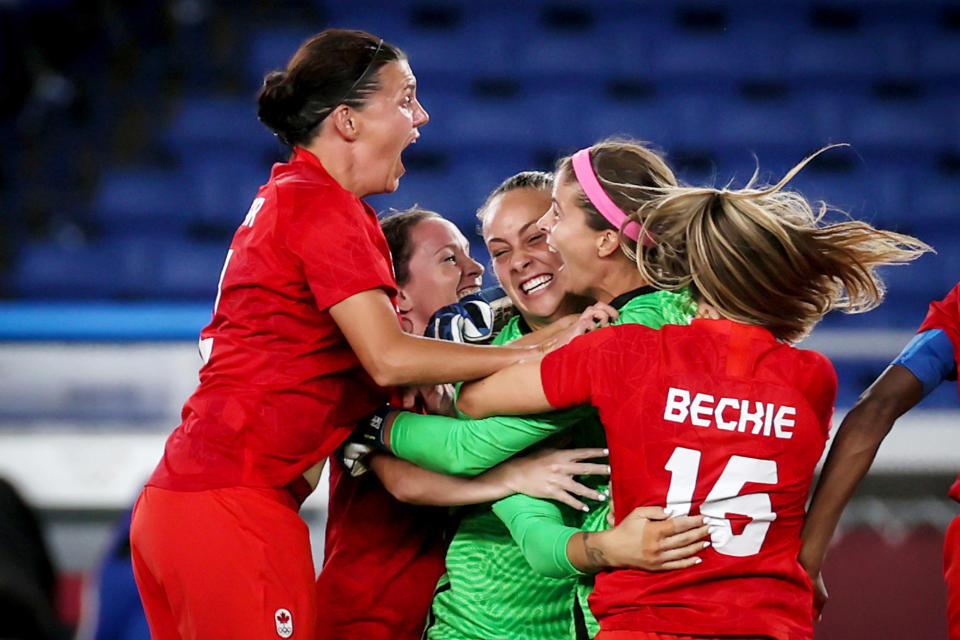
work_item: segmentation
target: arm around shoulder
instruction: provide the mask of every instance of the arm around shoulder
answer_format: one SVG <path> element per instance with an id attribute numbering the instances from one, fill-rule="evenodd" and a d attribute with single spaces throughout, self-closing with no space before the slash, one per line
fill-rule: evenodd
<path id="1" fill-rule="evenodd" d="M 495 347 L 458 344 L 409 335 L 401 330 L 395 311 L 386 293 L 381 289 L 370 289 L 350 296 L 330 307 L 331 315 L 365 369 L 378 385 L 385 386 L 420 384 L 435 384 L 479 378 L 505 367 L 536 351 L 530 347 Z"/>

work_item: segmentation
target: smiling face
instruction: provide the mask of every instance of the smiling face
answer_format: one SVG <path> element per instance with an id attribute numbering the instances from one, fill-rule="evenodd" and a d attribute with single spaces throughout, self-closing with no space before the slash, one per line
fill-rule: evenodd
<path id="1" fill-rule="evenodd" d="M 493 268 L 500 283 L 517 308 L 532 327 L 542 326 L 574 310 L 568 302 L 562 258 L 546 244 L 546 233 L 537 227 L 538 220 L 550 206 L 550 195 L 541 190 L 530 188 L 518 188 L 503 193 L 490 202 L 483 214 L 483 238 L 492 259 Z"/>
<path id="2" fill-rule="evenodd" d="M 417 99 L 416 92 L 416 80 L 407 61 L 399 60 L 385 64 L 378 72 L 380 89 L 367 100 L 363 107 L 354 112 L 358 147 L 357 160 L 364 173 L 364 178 L 360 196 L 396 191 L 405 170 L 401 158 L 402 152 L 420 136 L 418 128 L 428 122 L 429 116 Z"/>
<path id="3" fill-rule="evenodd" d="M 595 287 L 599 272 L 602 267 L 598 251 L 599 238 L 604 233 L 590 228 L 586 222 L 587 214 L 577 203 L 581 193 L 579 185 L 561 172 L 554 185 L 552 205 L 538 221 L 538 227 L 547 234 L 547 242 L 559 255 L 563 263 L 568 290 L 577 295 L 595 297 Z"/>
<path id="4" fill-rule="evenodd" d="M 454 303 L 461 297 L 480 290 L 484 268 L 469 256 L 469 244 L 461 232 L 450 222 L 441 218 L 427 218 L 418 222 L 409 231 L 409 242 L 413 249 L 407 265 L 409 276 L 407 282 L 400 287 L 399 304 L 405 330 L 416 335 L 422 335 L 432 314 L 441 307 Z"/>

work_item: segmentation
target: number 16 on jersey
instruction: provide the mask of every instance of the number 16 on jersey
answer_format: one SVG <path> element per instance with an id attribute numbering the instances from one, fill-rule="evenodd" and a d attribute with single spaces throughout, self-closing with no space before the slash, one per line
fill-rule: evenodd
<path id="1" fill-rule="evenodd" d="M 771 524 L 777 517 L 773 511 L 770 495 L 766 493 L 739 494 L 746 483 L 755 483 L 775 485 L 779 479 L 776 461 L 735 455 L 730 457 L 716 482 L 700 507 L 700 513 L 712 520 L 711 536 L 712 546 L 719 553 L 731 556 L 742 557 L 753 555 L 759 552 Z M 702 453 L 698 450 L 677 446 L 664 468 L 672 474 L 666 498 L 666 507 L 674 515 L 689 515 L 698 477 Z M 740 533 L 734 533 L 733 525 L 727 514 L 737 514 L 751 518 Z"/>

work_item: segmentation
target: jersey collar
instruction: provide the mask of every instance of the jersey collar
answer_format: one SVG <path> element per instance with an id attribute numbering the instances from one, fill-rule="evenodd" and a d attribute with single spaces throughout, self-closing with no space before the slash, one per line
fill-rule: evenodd
<path id="1" fill-rule="evenodd" d="M 614 308 L 619 310 L 629 302 L 635 298 L 649 294 L 654 293 L 658 290 L 651 286 L 647 285 L 624 293 L 616 297 L 608 303 L 609 305 Z"/>
<path id="2" fill-rule="evenodd" d="M 718 319 L 706 318 L 694 318 L 690 325 L 695 325 L 707 330 L 718 333 L 731 334 L 736 333 L 741 335 L 755 338 L 766 341 L 781 343 L 768 329 L 760 326 L 751 325 L 723 318 Z"/>
<path id="3" fill-rule="evenodd" d="M 293 155 L 290 160 L 291 163 L 300 162 L 307 164 L 320 173 L 327 180 L 339 185 L 333 177 L 329 174 L 320 161 L 313 153 L 301 147 L 295 147 Z"/>

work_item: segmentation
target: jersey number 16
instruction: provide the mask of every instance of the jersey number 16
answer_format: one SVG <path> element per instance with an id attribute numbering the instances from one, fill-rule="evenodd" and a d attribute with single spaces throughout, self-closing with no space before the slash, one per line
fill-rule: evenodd
<path id="1" fill-rule="evenodd" d="M 735 455 L 730 457 L 719 477 L 700 507 L 700 513 L 716 525 L 711 534 L 712 547 L 719 553 L 731 556 L 742 557 L 753 555 L 759 552 L 771 523 L 776 519 L 768 493 L 754 493 L 739 495 L 746 483 L 776 484 L 779 478 L 776 461 Z M 701 451 L 683 447 L 677 447 L 664 467 L 672 475 L 666 498 L 667 508 L 675 515 L 689 515 L 699 472 Z M 727 514 L 737 514 L 751 518 L 740 533 L 734 533 L 733 526 Z"/>

